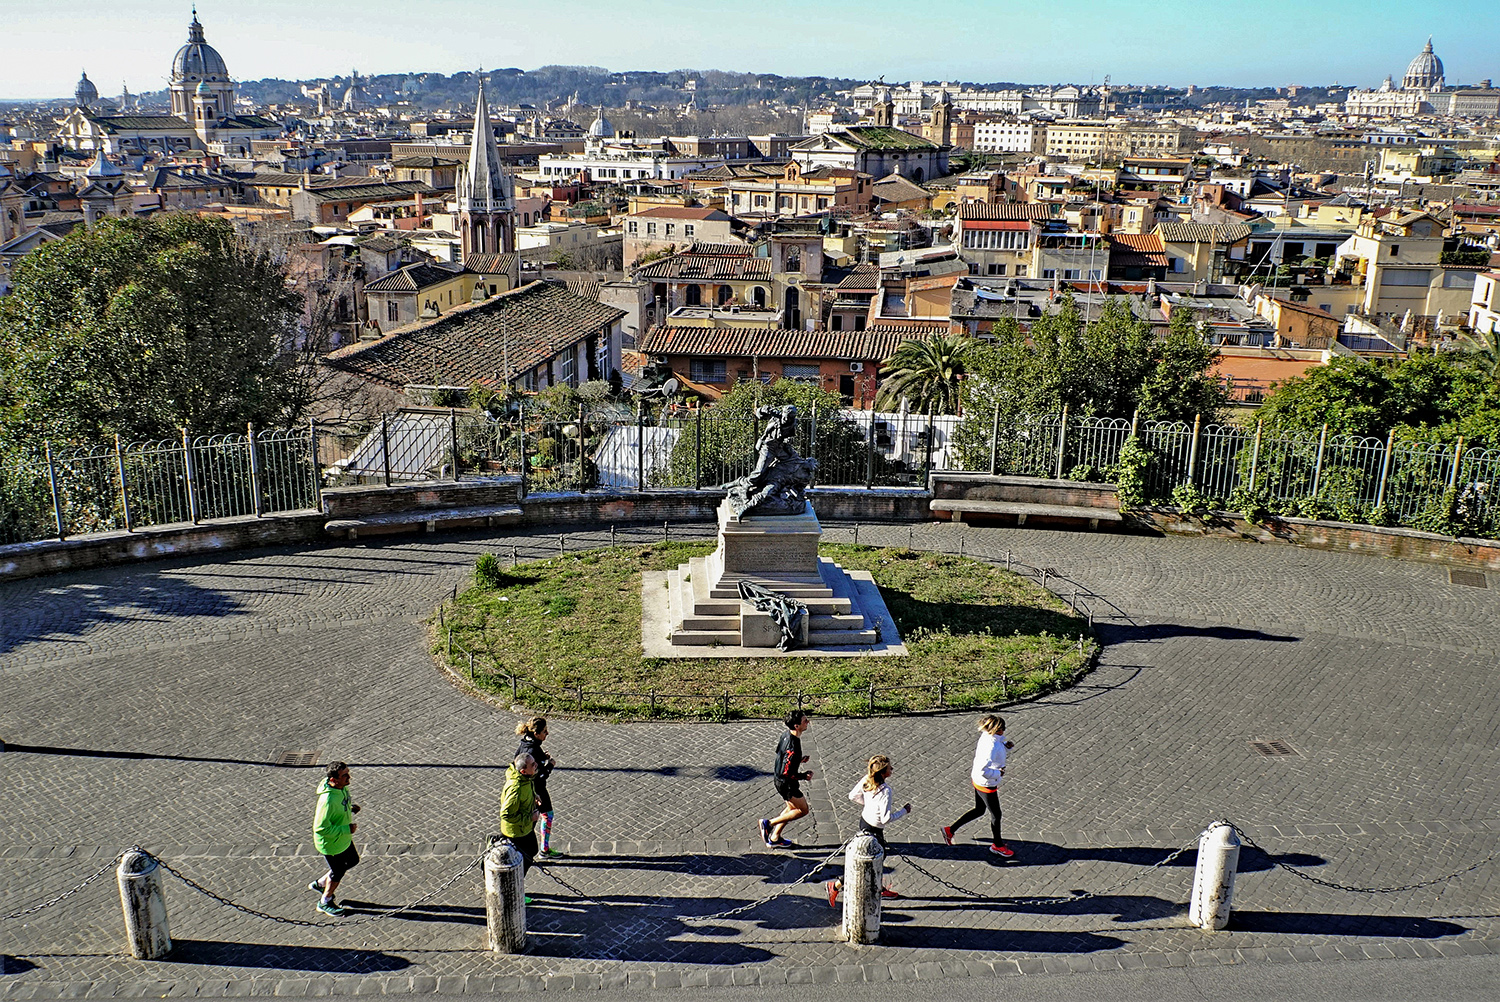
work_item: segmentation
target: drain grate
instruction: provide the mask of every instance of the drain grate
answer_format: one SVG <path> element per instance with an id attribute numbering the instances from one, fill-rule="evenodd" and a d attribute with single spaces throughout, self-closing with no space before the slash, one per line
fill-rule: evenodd
<path id="1" fill-rule="evenodd" d="M 1296 751 L 1283 740 L 1271 740 L 1269 741 L 1254 741 L 1250 742 L 1251 747 L 1259 754 L 1265 756 L 1282 756 L 1297 755 Z"/>
<path id="2" fill-rule="evenodd" d="M 285 751 L 276 762 L 277 766 L 291 768 L 308 768 L 317 764 L 317 751 L 298 750 L 298 751 Z"/>
<path id="3" fill-rule="evenodd" d="M 1484 572 L 1450 569 L 1450 582 L 1453 584 L 1484 589 L 1487 589 L 1487 580 Z"/>

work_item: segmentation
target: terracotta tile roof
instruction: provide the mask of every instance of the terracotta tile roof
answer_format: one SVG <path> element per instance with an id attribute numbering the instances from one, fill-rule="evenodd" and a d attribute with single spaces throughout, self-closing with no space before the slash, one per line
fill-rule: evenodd
<path id="1" fill-rule="evenodd" d="M 731 218 L 719 209 L 704 207 L 661 206 L 635 213 L 635 217 L 727 221 Z"/>
<path id="2" fill-rule="evenodd" d="M 1156 234 L 1133 234 L 1115 233 L 1109 235 L 1111 267 L 1141 267 L 1164 268 L 1169 266 L 1162 238 Z"/>
<path id="3" fill-rule="evenodd" d="M 931 197 L 931 192 L 901 176 L 891 176 L 876 182 L 871 188 L 876 199 L 885 202 L 904 202 Z"/>
<path id="4" fill-rule="evenodd" d="M 912 332 L 908 330 L 890 331 L 871 328 L 864 331 L 806 331 L 783 329 L 680 327 L 658 325 L 639 338 L 638 347 L 643 354 L 662 356 L 714 356 L 863 361 L 878 361 L 887 358 Z"/>
<path id="5" fill-rule="evenodd" d="M 686 175 L 682 180 L 693 181 L 724 181 L 753 178 L 758 179 L 784 176 L 788 161 L 745 164 L 725 164 Z"/>
<path id="6" fill-rule="evenodd" d="M 564 349 L 608 327 L 624 316 L 623 311 L 577 296 L 561 285 L 537 281 L 481 302 L 458 305 L 439 318 L 418 321 L 394 330 L 378 339 L 341 348 L 326 357 L 326 363 L 335 369 L 396 386 L 437 381 L 446 385 L 501 385 L 507 352 L 513 376 L 551 359 Z"/>
<path id="7" fill-rule="evenodd" d="M 1006 221 L 1037 220 L 1051 218 L 1050 206 L 1040 203 L 1025 203 L 1007 202 L 1005 203 L 966 203 L 960 207 L 960 219 L 967 220 Z"/>
<path id="8" fill-rule="evenodd" d="M 690 255 L 720 256 L 735 257 L 749 257 L 752 249 L 749 244 L 733 243 L 716 243 L 694 242 L 684 253 Z"/>
<path id="9" fill-rule="evenodd" d="M 1166 242 L 1188 243 L 1232 244 L 1249 236 L 1252 231 L 1250 227 L 1241 223 L 1213 224 L 1183 222 L 1166 222 L 1158 225 L 1154 232 Z"/>
<path id="10" fill-rule="evenodd" d="M 490 275 L 497 274 L 511 274 L 515 272 L 516 266 L 516 253 L 478 253 L 467 255 L 464 261 L 465 270 L 473 273 Z"/>
<path id="11" fill-rule="evenodd" d="M 424 262 L 403 267 L 385 276 L 367 284 L 364 288 L 366 292 L 393 292 L 416 293 L 422 289 L 450 281 L 462 274 L 464 269 L 448 269 Z"/>
<path id="12" fill-rule="evenodd" d="M 838 291 L 863 291 L 874 292 L 878 289 L 880 269 L 874 262 L 865 262 L 856 266 L 850 274 L 836 287 Z"/>
<path id="13" fill-rule="evenodd" d="M 678 254 L 637 268 L 634 274 L 638 278 L 712 281 L 725 280 L 758 280 L 769 281 L 771 274 L 770 259 L 745 256 L 715 256 L 696 254 Z"/>

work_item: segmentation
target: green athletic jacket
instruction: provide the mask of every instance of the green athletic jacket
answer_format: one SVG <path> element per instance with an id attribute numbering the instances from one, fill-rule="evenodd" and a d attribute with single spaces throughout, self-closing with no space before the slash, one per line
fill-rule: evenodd
<path id="1" fill-rule="evenodd" d="M 507 770 L 500 803 L 500 828 L 502 835 L 511 838 L 523 837 L 534 831 L 533 813 L 536 809 L 535 777 L 523 775 L 512 764 Z"/>
<path id="2" fill-rule="evenodd" d="M 319 853 L 330 856 L 337 855 L 350 847 L 352 843 L 352 827 L 351 797 L 347 788 L 337 789 L 331 787 L 326 778 L 319 784 L 313 827 L 314 846 Z"/>

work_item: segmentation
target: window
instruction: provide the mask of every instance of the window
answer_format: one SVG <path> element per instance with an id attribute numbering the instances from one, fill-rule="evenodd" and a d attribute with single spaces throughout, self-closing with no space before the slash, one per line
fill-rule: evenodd
<path id="1" fill-rule="evenodd" d="M 675 224 L 670 222 L 665 224 L 665 235 L 670 236 L 674 235 L 675 229 Z"/>
<path id="2" fill-rule="evenodd" d="M 1043 269 L 1041 276 L 1044 279 L 1056 279 L 1056 269 Z"/>
<path id="3" fill-rule="evenodd" d="M 638 222 L 633 220 L 628 222 L 628 232 L 631 234 L 638 234 Z"/>
<path id="4" fill-rule="evenodd" d="M 1068 281 L 1077 280 L 1081 277 L 1079 269 L 1064 269 L 1063 274 L 1063 279 Z"/>
<path id="5" fill-rule="evenodd" d="M 646 228 L 647 235 L 656 235 L 657 231 L 657 224 L 653 222 L 648 222 Z"/>
<path id="6" fill-rule="evenodd" d="M 1444 271 L 1442 287 L 1446 289 L 1457 288 L 1472 289 L 1475 285 L 1476 275 L 1472 272 Z"/>
<path id="7" fill-rule="evenodd" d="M 691 238 L 695 235 L 695 224 L 684 224 L 684 236 Z"/>
<path id="8" fill-rule="evenodd" d="M 767 196 L 763 195 L 754 195 L 754 207 L 759 208 L 764 208 L 767 204 Z"/>
<path id="9" fill-rule="evenodd" d="M 727 375 L 726 362 L 722 360 L 691 359 L 689 365 L 689 377 L 696 382 L 715 383 L 727 383 Z M 746 374 L 741 370 L 740 378 L 745 378 Z"/>
<path id="10" fill-rule="evenodd" d="M 979 263 L 971 262 L 968 266 L 970 275 L 976 276 L 981 274 L 981 269 Z"/>
<path id="11" fill-rule="evenodd" d="M 1005 276 L 1007 272 L 1007 266 L 1004 264 L 988 264 L 987 273 L 992 276 Z"/>
<path id="12" fill-rule="evenodd" d="M 1386 269 L 1382 271 L 1380 285 L 1385 286 L 1429 286 L 1430 273 L 1427 269 L 1413 270 Z"/>
<path id="13" fill-rule="evenodd" d="M 843 317 L 839 314 L 834 313 L 831 317 L 830 325 L 832 331 L 843 331 Z"/>
<path id="14" fill-rule="evenodd" d="M 387 301 L 387 316 L 388 322 L 397 322 L 399 319 L 399 306 L 397 301 Z"/>
<path id="15" fill-rule="evenodd" d="M 816 208 L 820 210 L 827 209 L 829 205 L 829 199 L 826 197 L 818 197 L 816 201 Z"/>
<path id="16" fill-rule="evenodd" d="M 570 348 L 562 353 L 559 357 L 559 370 L 561 381 L 569 385 L 576 385 L 576 362 L 574 350 Z"/>
<path id="17" fill-rule="evenodd" d="M 789 379 L 816 382 L 820 376 L 820 366 L 816 364 L 795 364 L 790 363 L 782 365 L 782 377 Z"/>
<path id="18" fill-rule="evenodd" d="M 1400 244 L 1391 244 L 1389 251 L 1391 257 L 1395 257 L 1399 256 Z"/>
<path id="19" fill-rule="evenodd" d="M 1028 270 L 1026 265 L 1016 265 L 1015 275 L 1018 277 L 1026 277 Z"/>

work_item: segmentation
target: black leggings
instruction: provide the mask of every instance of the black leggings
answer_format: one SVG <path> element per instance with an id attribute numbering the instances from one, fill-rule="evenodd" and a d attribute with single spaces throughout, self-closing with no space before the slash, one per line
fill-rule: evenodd
<path id="1" fill-rule="evenodd" d="M 955 832 L 963 825 L 982 816 L 988 811 L 992 814 L 991 828 L 993 843 L 997 845 L 1003 844 L 1001 834 L 1001 812 L 997 790 L 983 791 L 974 789 L 975 806 L 949 826 Z"/>

